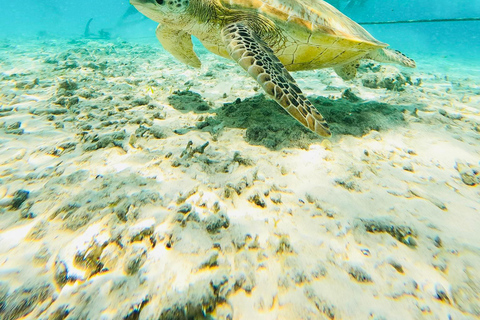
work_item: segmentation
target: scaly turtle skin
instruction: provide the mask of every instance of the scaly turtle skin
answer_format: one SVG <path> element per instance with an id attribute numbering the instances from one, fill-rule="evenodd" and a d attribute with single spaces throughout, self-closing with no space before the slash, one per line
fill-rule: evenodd
<path id="1" fill-rule="evenodd" d="M 415 67 L 415 62 L 399 52 L 387 49 L 387 45 L 375 39 L 362 27 L 322 0 L 129 0 L 142 13 L 159 24 L 156 34 L 163 47 L 179 60 L 191 66 L 198 68 L 202 65 L 193 49 L 191 35 L 197 37 L 209 51 L 226 58 L 234 60 L 258 82 L 269 96 L 306 127 L 320 135 L 327 136 L 331 135 L 328 125 L 322 116 L 305 96 L 288 71 L 306 70 L 333 67 L 336 73 L 345 80 L 352 79 L 355 75 L 361 59 L 371 59 L 381 62 L 390 62 L 409 67 Z"/>

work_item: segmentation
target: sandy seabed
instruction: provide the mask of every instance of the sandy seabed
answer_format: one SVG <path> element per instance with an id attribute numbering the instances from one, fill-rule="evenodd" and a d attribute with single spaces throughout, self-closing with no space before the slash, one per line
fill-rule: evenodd
<path id="1" fill-rule="evenodd" d="M 264 97 L 257 84 L 232 62 L 199 50 L 203 66 L 198 71 L 182 65 L 157 45 L 140 45 L 119 41 L 62 40 L 0 41 L 0 67 L 0 319 L 465 319 L 480 319 L 480 69 L 442 57 L 418 57 L 416 71 L 364 62 L 355 81 L 344 82 L 330 70 L 294 73 L 298 83 L 331 125 L 333 137 L 326 141 L 309 132 L 274 103 Z"/>

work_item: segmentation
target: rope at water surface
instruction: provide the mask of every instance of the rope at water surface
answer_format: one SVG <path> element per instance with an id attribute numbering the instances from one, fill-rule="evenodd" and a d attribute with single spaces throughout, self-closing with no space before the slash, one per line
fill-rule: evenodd
<path id="1" fill-rule="evenodd" d="M 360 25 L 373 25 L 394 24 L 398 24 L 419 23 L 423 23 L 444 22 L 459 22 L 476 21 L 480 21 L 480 17 L 474 17 L 470 18 L 458 18 L 436 19 L 429 19 L 409 20 L 387 21 L 381 21 L 363 22 L 359 22 Z"/>

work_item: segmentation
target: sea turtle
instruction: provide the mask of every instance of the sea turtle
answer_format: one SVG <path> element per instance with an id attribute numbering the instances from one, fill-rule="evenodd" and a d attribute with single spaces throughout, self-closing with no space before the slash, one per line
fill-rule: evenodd
<path id="1" fill-rule="evenodd" d="M 159 24 L 156 31 L 156 36 L 164 48 L 180 61 L 190 66 L 198 68 L 202 65 L 193 49 L 192 35 L 199 39 L 206 48 L 213 53 L 235 61 L 261 85 L 265 92 L 286 110 L 291 115 L 309 129 L 322 136 L 331 136 L 329 127 L 323 117 L 301 91 L 289 71 L 306 70 L 333 67 L 336 73 L 345 80 L 352 79 L 355 75 L 361 59 L 371 59 L 381 62 L 390 62 L 409 67 L 415 67 L 415 62 L 401 53 L 386 48 L 386 44 L 378 41 L 363 28 L 329 4 L 321 0 L 129 0 L 142 13 Z"/>

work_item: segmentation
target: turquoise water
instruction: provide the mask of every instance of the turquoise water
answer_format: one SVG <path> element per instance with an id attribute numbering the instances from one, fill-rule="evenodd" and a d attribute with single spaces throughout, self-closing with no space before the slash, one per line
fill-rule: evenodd
<path id="1" fill-rule="evenodd" d="M 0 4 L 0 28 L 2 37 L 20 37 L 31 38 L 40 35 L 50 37 L 82 37 L 88 19 L 93 18 L 91 28 L 94 32 L 103 29 L 107 30 L 112 36 L 130 40 L 155 40 L 154 31 L 156 23 L 145 19 L 139 14 L 133 14 L 124 19 L 122 17 L 130 6 L 128 1 L 105 0 L 100 2 L 92 0 L 74 2 L 54 0 L 26 0 L 21 2 L 4 0 Z M 459 58 L 478 59 L 480 55 L 480 22 L 459 22 L 381 25 L 369 25 L 364 27 L 380 40 L 411 55 L 422 54 L 447 55 Z M 344 12 L 357 22 L 378 21 L 480 17 L 480 1 L 437 1 L 433 2 L 424 0 L 406 1 L 392 1 L 364 0 L 355 5 L 348 6 L 349 1 L 336 1 Z"/>

